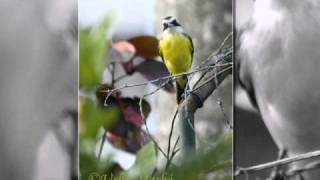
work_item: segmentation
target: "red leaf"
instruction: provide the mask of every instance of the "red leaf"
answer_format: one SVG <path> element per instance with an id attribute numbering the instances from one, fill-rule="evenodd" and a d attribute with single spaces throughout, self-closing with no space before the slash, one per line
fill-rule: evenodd
<path id="1" fill-rule="evenodd" d="M 112 95 L 108 95 L 108 92 L 107 92 L 110 87 L 110 85 L 106 84 L 104 84 L 99 87 L 98 88 L 96 92 L 96 96 L 102 106 L 106 103 L 109 105 L 114 105 L 119 107 L 123 117 L 122 119 L 123 119 L 127 122 L 132 124 L 139 128 L 140 128 L 143 123 L 143 122 L 140 111 L 140 106 L 139 104 L 140 98 L 136 97 L 132 98 L 125 98 L 120 96 L 121 94 L 115 91 Z M 148 102 L 144 100 L 142 100 L 142 108 L 145 118 L 147 118 L 151 110 L 151 108 Z M 106 102 L 106 100 L 107 96 L 108 98 Z"/>
<path id="2" fill-rule="evenodd" d="M 136 128 L 131 130 L 130 131 L 130 136 L 126 137 L 120 136 L 111 132 L 107 132 L 106 134 L 106 138 L 116 147 L 125 150 L 129 152 L 134 153 L 138 152 L 143 146 L 149 142 L 150 142 L 150 139 L 146 133 L 140 129 Z"/>
<path id="3" fill-rule="evenodd" d="M 136 50 L 135 56 L 139 56 L 144 58 L 147 59 L 152 59 L 158 56 L 159 56 L 158 41 L 158 40 L 156 37 L 152 36 L 137 36 L 139 37 L 132 38 L 128 40 L 135 48 Z"/>
<path id="4" fill-rule="evenodd" d="M 143 77 L 150 81 L 158 78 L 168 76 L 170 75 L 165 65 L 161 62 L 155 60 L 149 61 L 148 60 L 141 63 L 135 67 L 135 71 L 141 73 Z M 165 90 L 168 92 L 175 92 L 174 86 L 173 85 L 171 81 L 164 86 L 164 90 Z M 159 86 L 163 83 L 164 83 L 168 80 L 163 80 L 153 83 L 154 85 Z"/>
<path id="5" fill-rule="evenodd" d="M 122 101 L 119 101 L 119 104 L 124 116 L 127 121 L 132 123 L 139 127 L 143 124 L 142 118 L 140 114 L 140 112 L 138 112 L 134 106 L 130 106 L 132 105 L 126 103 Z"/>
<path id="6" fill-rule="evenodd" d="M 130 99 L 132 98 L 120 98 L 118 101 L 119 105 L 125 120 L 130 123 L 134 124 L 135 126 L 140 128 L 142 126 L 143 122 L 142 116 L 141 116 L 139 103 L 140 99 L 138 98 Z M 143 101 L 142 104 L 145 118 L 147 118 L 148 115 L 151 109 L 149 104 L 145 101 Z"/>

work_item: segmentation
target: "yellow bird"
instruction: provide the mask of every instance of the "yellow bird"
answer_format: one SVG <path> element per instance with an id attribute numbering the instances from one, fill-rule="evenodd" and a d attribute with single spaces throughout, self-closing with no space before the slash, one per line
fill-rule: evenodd
<path id="1" fill-rule="evenodd" d="M 159 45 L 159 49 L 160 55 L 170 74 L 175 75 L 181 73 L 188 72 L 191 67 L 192 63 L 193 55 L 193 44 L 192 40 L 188 34 L 186 34 L 181 26 L 177 21 L 177 20 L 170 16 L 163 19 L 163 31 L 160 37 Z M 177 97 L 177 103 L 180 103 L 188 81 L 187 76 L 182 76 L 176 79 Z"/>

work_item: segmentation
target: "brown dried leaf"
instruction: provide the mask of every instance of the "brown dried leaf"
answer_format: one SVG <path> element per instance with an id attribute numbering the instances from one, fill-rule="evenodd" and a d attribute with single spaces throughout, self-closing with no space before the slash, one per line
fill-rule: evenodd
<path id="1" fill-rule="evenodd" d="M 135 56 L 138 56 L 142 57 L 146 59 L 151 59 L 155 58 L 159 56 L 158 41 L 158 39 L 154 36 L 139 36 L 129 39 L 128 42 L 130 43 L 135 47 L 136 51 Z"/>

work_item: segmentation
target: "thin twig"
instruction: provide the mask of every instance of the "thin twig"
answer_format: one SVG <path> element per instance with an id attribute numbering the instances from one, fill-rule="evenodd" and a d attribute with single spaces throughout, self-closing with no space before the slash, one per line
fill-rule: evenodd
<path id="1" fill-rule="evenodd" d="M 176 109 L 175 113 L 171 122 L 170 132 L 169 134 L 168 141 L 168 145 L 167 154 L 168 156 L 171 152 L 170 153 L 171 147 L 171 142 L 174 126 L 176 117 L 178 113 L 178 109 Z"/>
<path id="2" fill-rule="evenodd" d="M 143 99 L 157 92 L 158 91 L 173 79 L 167 79 L 167 81 L 162 83 L 161 85 L 154 90 L 142 96 L 139 101 L 140 111 L 141 116 L 145 126 L 146 130 L 147 133 L 151 140 L 155 144 L 156 148 L 160 151 L 167 160 L 168 162 L 170 158 L 168 153 L 167 155 L 158 144 L 156 140 L 155 140 L 151 134 L 147 125 L 145 117 L 143 111 L 142 103 Z M 176 116 L 175 114 L 174 118 L 175 120 L 175 116 Z"/>
<path id="3" fill-rule="evenodd" d="M 176 149 L 178 143 L 180 139 L 180 137 L 179 135 L 174 145 L 173 150 L 168 160 L 167 161 L 165 168 L 165 170 L 169 169 L 170 166 L 174 157 L 179 151 L 181 149 Z"/>
<path id="4" fill-rule="evenodd" d="M 240 168 L 235 172 L 235 176 L 238 176 L 247 173 L 258 171 L 271 168 L 277 166 L 283 165 L 291 163 L 298 161 L 304 160 L 317 157 L 320 157 L 320 150 L 315 151 L 298 155 L 291 157 L 278 160 L 262 164 L 245 168 Z"/>
<path id="5" fill-rule="evenodd" d="M 110 71 L 111 79 L 111 87 L 113 87 L 115 82 L 115 65 L 117 65 L 113 62 L 111 62 L 108 67 L 109 73 Z M 106 132 L 107 132 L 105 129 L 102 137 L 102 140 L 99 148 L 98 159 L 99 161 L 101 158 L 101 156 L 103 149 L 106 138 Z"/>
<path id="6" fill-rule="evenodd" d="M 225 55 L 219 58 L 220 57 L 217 57 L 215 62 L 212 64 L 210 65 L 213 65 L 215 70 L 219 65 L 217 63 L 223 60 L 228 57 L 228 56 L 232 54 L 232 48 L 231 48 L 227 50 L 229 51 L 225 53 Z M 213 59 L 213 57 L 218 56 L 217 51 L 216 51 L 210 55 L 209 58 L 208 58 L 199 65 L 198 68 L 204 67 L 202 66 L 207 64 L 204 64 L 204 62 L 208 63 L 208 61 Z M 203 72 L 199 79 L 196 82 L 193 86 L 194 87 L 196 87 L 201 81 L 209 71 L 205 71 L 207 72 Z M 232 65 L 231 61 L 230 64 Z"/>
<path id="7" fill-rule="evenodd" d="M 173 152 L 176 151 L 177 151 L 178 153 L 179 149 L 176 150 L 177 145 L 180 139 L 180 137 L 179 135 L 175 143 L 173 148 Z"/>
<path id="8" fill-rule="evenodd" d="M 177 79 L 179 77 L 187 75 L 187 76 L 201 71 L 208 71 L 214 68 L 217 65 L 213 65 L 205 67 L 204 67 L 194 70 L 190 72 L 180 73 L 179 74 L 166 76 L 149 81 L 141 83 L 133 84 L 125 84 L 119 87 L 113 89 L 107 90 L 103 90 L 99 92 L 103 92 L 108 93 L 107 97 L 105 98 L 104 105 L 107 106 L 108 104 L 106 103 L 109 97 L 115 92 L 123 89 L 135 87 L 144 86 L 154 83 L 164 81 L 162 80 L 167 80 L 166 83 L 162 83 L 162 84 L 161 88 L 165 86 L 169 81 Z M 231 63 L 227 63 L 218 65 L 219 66 L 227 66 L 233 64 Z"/>
<path id="9" fill-rule="evenodd" d="M 128 76 L 127 74 L 124 74 L 114 79 L 114 82 L 117 82 L 122 79 Z"/>
<path id="10" fill-rule="evenodd" d="M 228 36 L 222 43 L 217 51 L 215 51 L 209 55 L 207 59 L 201 62 L 199 66 L 197 67 L 201 67 L 207 65 L 213 58 L 215 56 L 221 51 L 223 46 L 224 46 L 224 44 L 228 38 Z M 233 48 L 232 47 L 228 48 L 228 50 L 229 52 L 223 55 L 225 56 L 221 57 L 223 58 L 229 55 L 230 54 L 232 54 L 233 50 Z"/>
<path id="11" fill-rule="evenodd" d="M 99 161 L 101 158 L 101 156 L 104 145 L 106 138 L 106 132 L 105 129 L 102 137 L 102 140 L 99 148 L 98 159 Z"/>
<path id="12" fill-rule="evenodd" d="M 207 74 L 207 72 L 203 72 L 199 78 L 194 84 L 193 87 L 196 87 L 200 82 Z"/>
<path id="13" fill-rule="evenodd" d="M 143 112 L 142 102 L 144 98 L 148 96 L 153 94 L 166 85 L 170 80 L 171 79 L 167 80 L 168 81 L 162 84 L 155 90 L 149 93 L 142 96 L 139 101 L 139 108 L 142 119 L 146 129 L 147 134 L 151 140 L 155 145 L 159 151 L 163 154 L 164 157 L 168 159 L 169 158 L 168 156 L 162 149 L 158 144 L 156 140 L 155 140 L 151 134 L 147 125 L 147 124 L 144 113 Z"/>
<path id="14" fill-rule="evenodd" d="M 287 172 L 286 173 L 285 175 L 289 177 L 293 177 L 299 175 L 303 172 L 312 170 L 320 168 L 320 162 L 318 161 L 314 162 L 304 165 L 306 166 L 301 168 L 291 170 Z"/>
<path id="15" fill-rule="evenodd" d="M 147 134 L 151 140 L 155 145 L 157 149 L 161 152 L 164 157 L 168 159 L 168 156 L 166 154 L 158 144 L 156 140 L 153 137 L 150 132 L 146 122 L 146 119 L 145 119 L 142 107 L 142 102 L 143 98 L 140 98 L 139 104 L 140 108 L 140 113 L 142 117 L 146 130 Z"/>
<path id="16" fill-rule="evenodd" d="M 217 78 L 215 77 L 223 73 L 224 73 L 224 72 L 229 70 L 232 69 L 232 66 L 230 66 L 220 71 L 216 74 L 213 76 L 209 78 L 200 85 L 197 87 L 191 90 L 190 92 L 196 91 L 197 90 L 203 86 L 210 82 L 214 79 Z"/>
<path id="17" fill-rule="evenodd" d="M 225 38 L 220 45 L 218 49 L 219 50 L 221 50 L 224 46 L 228 39 L 232 36 L 233 32 L 230 32 Z"/>

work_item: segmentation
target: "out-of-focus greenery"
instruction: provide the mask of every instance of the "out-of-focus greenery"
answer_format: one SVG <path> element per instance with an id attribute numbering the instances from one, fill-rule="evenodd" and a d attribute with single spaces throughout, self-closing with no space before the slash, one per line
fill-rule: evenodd
<path id="1" fill-rule="evenodd" d="M 122 176 L 126 178 L 127 179 L 136 179 L 147 178 L 151 177 L 152 174 L 156 166 L 156 159 L 157 161 L 156 155 L 156 151 L 153 142 L 150 142 L 150 143 L 146 145 L 141 149 L 138 151 L 137 155 L 136 160 L 133 166 L 127 170 L 122 173 Z"/>
<path id="2" fill-rule="evenodd" d="M 110 126 L 114 119 L 116 119 L 118 115 L 118 110 L 113 107 L 103 108 L 98 105 L 98 101 L 91 96 L 96 92 L 92 88 L 101 82 L 102 74 L 106 66 L 105 57 L 104 59 L 107 49 L 107 43 L 106 38 L 107 30 L 110 25 L 111 18 L 105 17 L 98 25 L 91 28 L 85 29 L 81 27 L 79 33 L 80 43 L 79 47 L 80 53 L 80 66 L 79 74 L 80 80 L 80 91 L 85 88 L 85 91 L 79 99 L 79 110 L 80 114 L 79 123 L 79 135 L 80 139 L 79 143 L 80 159 L 80 175 L 81 179 L 88 179 L 88 176 L 93 173 L 106 173 L 106 171 L 109 167 L 111 163 L 99 161 L 95 154 L 96 139 L 99 128 Z M 89 92 L 88 89 L 92 89 Z"/>
<path id="3" fill-rule="evenodd" d="M 233 133 L 229 132 L 224 136 L 217 142 L 216 142 L 214 146 L 205 151 L 199 150 L 198 154 L 194 158 L 188 159 L 184 159 L 182 164 L 180 166 L 176 166 L 167 172 L 167 174 L 171 174 L 174 179 L 181 180 L 179 179 L 187 180 L 191 180 L 206 179 L 205 176 L 209 173 L 213 173 L 214 179 L 217 180 L 232 180 L 232 149 Z"/>
<path id="4" fill-rule="evenodd" d="M 101 82 L 102 74 L 106 66 L 106 63 L 104 58 L 107 51 L 107 39 L 106 41 L 107 30 L 111 23 L 111 18 L 107 15 L 99 24 L 93 27 L 88 29 L 84 29 L 80 27 L 79 38 L 79 56 L 80 62 L 79 66 L 80 70 L 79 77 L 80 82 L 80 86 L 92 86 L 96 85 Z"/>
<path id="5" fill-rule="evenodd" d="M 123 173 L 114 176 L 123 177 L 126 179 L 136 179 L 142 177 L 146 178 L 150 177 L 155 168 L 156 162 L 156 151 L 153 143 L 148 144 L 138 151 L 135 163 L 131 168 L 126 171 L 122 171 L 116 164 L 110 161 L 110 159 L 98 159 L 96 153 L 97 135 L 100 128 L 104 127 L 106 131 L 112 125 L 113 121 L 119 117 L 119 108 L 112 106 L 102 107 L 94 96 L 96 88 L 101 82 L 103 72 L 107 66 L 106 58 L 108 46 L 106 36 L 111 20 L 109 17 L 105 17 L 98 25 L 90 28 L 80 28 L 79 36 L 80 40 L 79 51 L 80 49 L 80 71 L 79 69 L 80 85 L 79 110 L 80 114 L 79 127 L 80 146 L 79 144 L 80 158 L 80 178 L 84 180 L 92 178 L 102 179 L 105 178 L 109 179 L 113 175 L 109 175 L 120 169 Z"/>
<path id="6" fill-rule="evenodd" d="M 107 108 L 102 109 L 100 106 L 98 106 L 97 102 L 89 98 L 84 98 L 80 101 L 84 103 L 81 103 L 81 113 L 80 118 L 81 116 L 80 133 L 80 138 L 82 138 L 95 139 L 98 131 L 101 126 L 108 127 L 109 127 L 117 115 L 117 109 L 113 107 Z"/>

